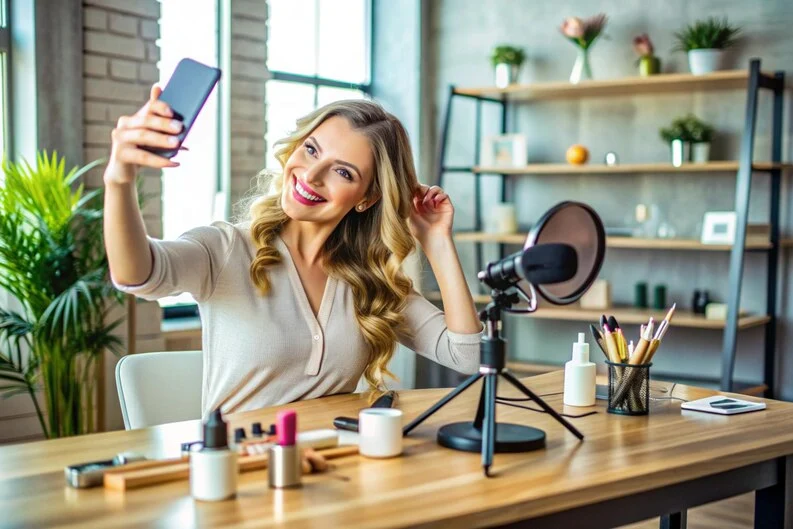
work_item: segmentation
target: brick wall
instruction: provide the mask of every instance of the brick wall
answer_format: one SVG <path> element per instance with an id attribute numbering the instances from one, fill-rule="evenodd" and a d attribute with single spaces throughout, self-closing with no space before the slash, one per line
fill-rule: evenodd
<path id="1" fill-rule="evenodd" d="M 160 79 L 156 64 L 159 58 L 159 49 L 154 41 L 160 36 L 158 22 L 160 7 L 158 0 L 83 0 L 84 86 L 83 100 L 85 120 L 84 155 L 86 162 L 109 156 L 111 141 L 110 133 L 119 116 L 134 113 L 148 98 L 151 85 Z M 160 331 L 160 307 L 155 303 L 136 301 L 137 318 L 135 352 L 165 350 L 164 341 Z M 144 170 L 143 175 L 143 192 L 148 196 L 143 211 L 147 230 L 150 235 L 160 237 L 162 233 L 160 171 Z M 123 428 L 114 381 L 115 357 L 109 352 L 105 359 L 105 386 L 104 391 L 105 429 Z M 102 186 L 102 167 L 89 174 L 85 183 L 91 187 Z M 118 331 L 125 340 L 128 332 L 124 327 Z"/>
<path id="2" fill-rule="evenodd" d="M 265 151 L 264 89 L 267 76 L 266 63 L 266 0 L 234 0 L 231 4 L 232 9 L 231 48 L 231 200 L 233 205 L 249 190 L 253 177 L 264 167 Z"/>

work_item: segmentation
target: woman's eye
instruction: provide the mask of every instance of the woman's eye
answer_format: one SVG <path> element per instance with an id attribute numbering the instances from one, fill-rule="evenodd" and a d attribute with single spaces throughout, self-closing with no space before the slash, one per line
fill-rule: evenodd
<path id="1" fill-rule="evenodd" d="M 307 151 L 309 155 L 314 156 L 316 152 L 316 150 L 313 146 L 309 144 L 305 144 L 306 151 Z"/>
<path id="2" fill-rule="evenodd" d="M 351 180 L 352 180 L 352 175 L 345 169 L 339 169 L 336 171 L 346 179 Z"/>

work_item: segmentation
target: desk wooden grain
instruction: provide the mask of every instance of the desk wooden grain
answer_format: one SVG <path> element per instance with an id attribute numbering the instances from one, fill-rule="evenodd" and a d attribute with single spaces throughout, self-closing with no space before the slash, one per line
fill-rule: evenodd
<path id="1" fill-rule="evenodd" d="M 123 494 L 101 489 L 75 490 L 64 487 L 63 470 L 64 465 L 105 458 L 125 450 L 136 450 L 158 457 L 177 455 L 179 442 L 197 439 L 199 430 L 197 420 L 135 431 L 103 433 L 82 437 L 0 447 L 0 527 L 48 527 L 66 524 L 81 528 L 222 526 L 229 527 L 372 527 L 437 526 L 476 527 L 496 525 L 538 517 L 699 478 L 793 454 L 793 404 L 768 400 L 768 410 L 730 417 L 681 411 L 677 400 L 653 401 L 649 417 L 626 417 L 607 414 L 601 401 L 596 415 L 571 420 L 587 437 L 582 443 L 546 415 L 504 406 L 498 408 L 498 420 L 536 426 L 547 431 L 547 449 L 527 454 L 496 454 L 494 464 L 495 479 L 483 478 L 479 454 L 460 453 L 439 447 L 435 442 L 437 427 L 448 422 L 472 419 L 479 394 L 478 384 L 436 414 L 406 439 L 404 457 L 388 460 L 370 460 L 357 456 L 338 460 L 332 473 L 305 478 L 303 489 L 282 491 L 268 490 L 265 471 L 242 474 L 238 499 L 219 503 L 199 503 L 190 498 L 186 480 Z M 354 415 L 366 402 L 360 395 L 342 395 L 289 405 L 298 411 L 300 429 L 327 428 L 335 416 Z M 576 414 L 582 409 L 565 407 L 561 404 L 561 372 L 524 379 L 526 384 L 557 409 Z M 447 391 L 443 390 L 401 391 L 399 405 L 404 410 L 406 423 Z M 230 416 L 231 426 L 249 426 L 252 421 L 273 422 L 277 407 Z M 676 385 L 673 396 L 689 400 L 711 395 L 712 391 Z M 654 396 L 663 396 L 670 383 L 654 383 Z M 519 396 L 509 387 L 500 383 L 500 396 Z"/>

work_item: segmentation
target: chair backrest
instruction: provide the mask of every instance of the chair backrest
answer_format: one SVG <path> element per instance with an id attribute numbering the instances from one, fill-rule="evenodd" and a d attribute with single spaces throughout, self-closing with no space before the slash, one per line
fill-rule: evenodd
<path id="1" fill-rule="evenodd" d="M 201 351 L 170 351 L 168 352 L 142 353 L 123 356 L 116 366 L 115 375 L 118 394 L 123 418 L 126 429 L 142 428 L 159 424 L 201 418 L 202 379 L 203 363 Z"/>

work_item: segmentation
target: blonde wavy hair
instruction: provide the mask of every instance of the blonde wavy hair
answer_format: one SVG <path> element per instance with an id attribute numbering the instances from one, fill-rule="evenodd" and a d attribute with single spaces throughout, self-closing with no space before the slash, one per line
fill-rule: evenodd
<path id="1" fill-rule="evenodd" d="M 325 271 L 334 278 L 345 281 L 351 288 L 354 299 L 355 316 L 369 350 L 369 357 L 364 376 L 374 397 L 385 389 L 385 376 L 396 377 L 386 368 L 395 350 L 398 330 L 405 332 L 403 313 L 413 284 L 401 269 L 403 261 L 416 248 L 406 220 L 412 208 L 412 197 L 419 186 L 407 133 L 398 119 L 371 100 L 343 100 L 328 104 L 297 120 L 296 131 L 275 143 L 275 155 L 283 170 L 290 156 L 321 123 L 334 116 L 344 117 L 357 132 L 368 138 L 374 159 L 374 176 L 366 195 L 367 204 L 377 201 L 364 212 L 351 211 L 341 221 L 327 240 L 323 249 Z M 257 196 L 250 204 L 251 234 L 257 248 L 256 255 L 250 267 L 250 277 L 263 296 L 270 291 L 268 268 L 280 262 L 282 258 L 274 245 L 274 240 L 289 219 L 281 206 L 281 194 L 286 176 L 282 173 L 275 175 L 260 174 Z"/>

